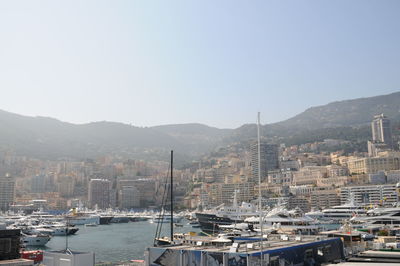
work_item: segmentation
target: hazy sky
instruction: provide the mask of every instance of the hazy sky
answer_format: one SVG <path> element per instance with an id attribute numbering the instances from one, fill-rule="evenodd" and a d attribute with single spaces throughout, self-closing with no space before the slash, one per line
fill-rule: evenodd
<path id="1" fill-rule="evenodd" d="M 400 1 L 357 1 L 353 0 L 333 1 L 266 1 L 163 0 L 121 1 L 32 1 L 0 0 L 0 109 L 27 115 L 51 116 L 64 121 L 79 123 L 103 120 L 129 123 L 139 126 L 148 126 L 173 123 L 197 122 L 219 127 L 235 127 L 256 121 L 257 111 L 261 111 L 263 124 L 278 121 L 291 117 L 311 106 L 320 105 L 339 100 L 385 94 L 400 90 Z"/>

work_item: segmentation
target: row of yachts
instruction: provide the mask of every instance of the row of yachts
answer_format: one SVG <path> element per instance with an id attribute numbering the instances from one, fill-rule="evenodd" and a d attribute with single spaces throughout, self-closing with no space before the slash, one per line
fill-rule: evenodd
<path id="1" fill-rule="evenodd" d="M 346 221 L 358 228 L 374 226 L 400 225 L 400 206 L 367 208 L 356 203 L 351 199 L 345 204 L 318 211 L 303 213 L 299 207 L 288 211 L 283 204 L 279 204 L 274 208 L 267 210 L 259 211 L 254 204 L 242 202 L 239 206 L 235 199 L 232 206 L 222 205 L 214 209 L 200 212 L 187 212 L 173 215 L 173 223 L 179 223 L 184 217 L 198 222 L 202 232 L 213 234 L 224 232 L 257 232 L 261 230 L 266 232 L 279 230 L 305 234 L 314 234 L 324 230 L 335 229 Z M 76 234 L 79 230 L 79 226 L 94 226 L 115 223 L 124 223 L 148 220 L 153 223 L 171 222 L 171 214 L 160 215 L 154 212 L 115 212 L 109 211 L 105 212 L 82 210 L 78 211 L 74 210 L 64 215 L 53 215 L 42 211 L 34 212 L 30 215 L 10 214 L 0 216 L 0 226 L 9 229 L 21 229 L 22 244 L 26 246 L 43 246 L 54 236 L 64 236 Z"/>
<path id="2" fill-rule="evenodd" d="M 157 214 L 153 212 L 119 212 L 108 210 L 110 211 L 103 212 L 87 210 L 78 210 L 74 209 L 65 214 L 55 215 L 41 210 L 28 215 L 21 213 L 3 213 L 0 217 L 0 229 L 16 229 L 20 230 L 21 234 L 20 240 L 23 247 L 38 246 L 44 246 L 50 241 L 52 237 L 63 237 L 73 235 L 79 231 L 81 226 L 90 227 L 95 227 L 99 225 L 104 225 L 116 223 L 123 223 L 145 221 L 159 218 Z"/>
<path id="3" fill-rule="evenodd" d="M 211 210 L 200 212 L 196 212 L 196 217 L 203 232 L 214 234 L 233 230 L 246 232 L 255 231 L 274 231 L 278 230 L 285 231 L 290 231 L 302 234 L 315 234 L 322 231 L 337 229 L 344 223 L 349 223 L 358 228 L 367 228 L 373 226 L 396 226 L 400 225 L 400 207 L 396 206 L 388 207 L 381 207 L 369 208 L 355 203 L 353 199 L 349 199 L 348 203 L 318 211 L 314 211 L 303 213 L 299 207 L 292 210 L 287 210 L 283 204 L 279 204 L 274 208 L 267 210 L 259 211 L 254 204 L 243 202 L 240 206 L 236 202 L 231 206 L 227 206 L 223 205 Z"/>

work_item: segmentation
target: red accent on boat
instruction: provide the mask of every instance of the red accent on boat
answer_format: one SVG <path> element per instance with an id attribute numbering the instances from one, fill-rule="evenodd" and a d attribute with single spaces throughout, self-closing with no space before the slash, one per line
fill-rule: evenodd
<path id="1" fill-rule="evenodd" d="M 29 251 L 22 251 L 20 252 L 21 256 L 21 258 L 26 259 L 33 260 L 35 263 L 40 262 L 43 260 L 43 251 L 41 250 L 33 250 Z"/>

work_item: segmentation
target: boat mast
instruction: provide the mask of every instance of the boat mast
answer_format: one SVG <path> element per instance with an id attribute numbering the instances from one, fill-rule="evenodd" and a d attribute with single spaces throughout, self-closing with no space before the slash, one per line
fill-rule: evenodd
<path id="1" fill-rule="evenodd" d="M 260 226 L 260 236 L 261 234 L 260 243 L 260 250 L 261 248 L 260 256 L 261 264 L 262 266 L 263 253 L 262 255 L 263 246 L 262 248 L 263 238 L 263 229 L 262 222 L 263 224 L 262 218 L 263 220 L 262 213 L 262 207 L 261 188 L 261 158 L 260 139 L 260 112 L 258 112 L 257 130 L 258 148 L 258 173 L 259 193 L 259 208 L 260 222 L 259 220 Z"/>
<path id="2" fill-rule="evenodd" d="M 173 240 L 173 150 L 171 150 L 171 170 L 170 187 L 171 207 L 170 211 L 171 213 L 170 230 L 171 234 L 170 238 L 172 244 Z"/>
<path id="3" fill-rule="evenodd" d="M 68 243 L 69 245 L 68 240 L 68 236 L 69 220 L 67 216 L 66 228 L 65 231 L 66 229 L 65 236 L 66 240 L 66 244 L 65 251 L 69 250 Z"/>

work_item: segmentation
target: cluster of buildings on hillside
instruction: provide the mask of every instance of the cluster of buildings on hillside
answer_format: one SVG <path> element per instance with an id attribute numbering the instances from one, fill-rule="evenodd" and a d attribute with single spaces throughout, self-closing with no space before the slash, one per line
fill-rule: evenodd
<path id="1" fill-rule="evenodd" d="M 231 203 L 235 192 L 239 201 L 251 201 L 258 197 L 260 190 L 265 204 L 274 204 L 279 200 L 285 200 L 289 208 L 299 207 L 306 211 L 315 208 L 324 208 L 340 204 L 347 200 L 349 194 L 354 194 L 357 202 L 364 204 L 378 204 L 387 205 L 398 201 L 399 193 L 397 185 L 400 181 L 400 153 L 392 138 L 390 120 L 382 115 L 375 117 L 371 124 L 372 138 L 368 143 L 368 154 L 361 153 L 345 154 L 340 150 L 332 153 L 320 152 L 311 144 L 289 146 L 274 144 L 262 141 L 259 148 L 257 141 L 246 145 L 242 143 L 225 147 L 217 155 L 206 157 L 183 170 L 175 170 L 174 188 L 177 205 L 189 208 L 208 207 Z M 108 156 L 96 160 L 74 161 L 46 161 L 17 156 L 4 151 L 0 156 L 0 210 L 33 210 L 41 207 L 52 209 L 67 209 L 80 205 L 100 209 L 113 208 L 126 209 L 155 207 L 160 205 L 164 193 L 168 163 L 159 161 L 149 162 L 130 160 Z M 346 143 L 346 141 L 329 139 L 321 143 L 332 147 Z M 262 179 L 259 185 L 259 170 Z M 260 147 L 260 159 L 258 152 Z"/>
<path id="2" fill-rule="evenodd" d="M 32 211 L 42 208 L 64 210 L 81 205 L 86 207 L 103 209 L 110 208 L 128 209 L 139 208 L 146 208 L 157 205 L 160 200 L 157 196 L 158 192 L 163 188 L 165 181 L 165 173 L 168 167 L 167 163 L 158 161 L 152 162 L 137 161 L 111 157 L 104 157 L 96 160 L 74 161 L 46 161 L 18 156 L 8 153 L 0 153 L 0 211 L 15 210 Z M 183 196 L 186 192 L 190 178 L 185 171 L 176 171 L 176 190 Z"/>
<path id="3" fill-rule="evenodd" d="M 305 146 L 286 146 L 260 142 L 260 161 L 258 157 L 258 143 L 254 142 L 241 154 L 229 153 L 223 158 L 218 158 L 217 162 L 211 167 L 198 169 L 193 178 L 197 184 L 191 194 L 186 199 L 187 206 L 193 208 L 200 206 L 216 206 L 223 203 L 228 205 L 232 200 L 233 191 L 237 191 L 238 201 L 250 201 L 257 198 L 260 189 L 265 204 L 273 205 L 280 200 L 285 200 L 289 208 L 299 207 L 305 211 L 309 211 L 313 208 L 321 209 L 341 204 L 347 201 L 351 193 L 358 203 L 368 205 L 389 205 L 397 202 L 400 196 L 398 186 L 400 179 L 400 154 L 392 139 L 390 120 L 383 115 L 377 115 L 371 123 L 372 133 L 372 140 L 368 142 L 368 154 L 357 153 L 345 156 L 342 151 L 330 153 L 323 153 L 303 152 Z M 261 172 L 262 182 L 258 183 L 258 174 L 259 168 Z M 327 140 L 326 142 L 333 146 L 334 140 Z M 344 143 L 338 140 L 339 144 Z"/>

